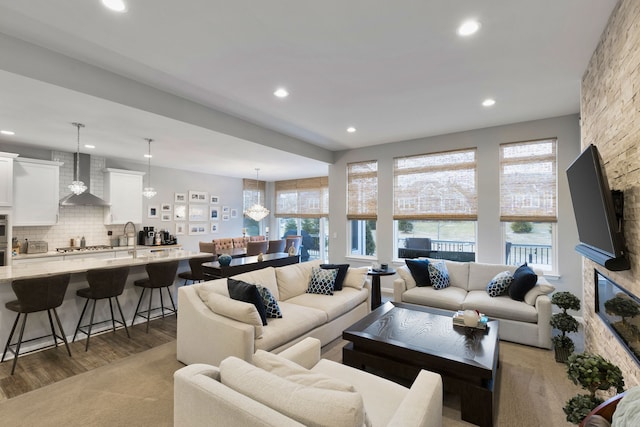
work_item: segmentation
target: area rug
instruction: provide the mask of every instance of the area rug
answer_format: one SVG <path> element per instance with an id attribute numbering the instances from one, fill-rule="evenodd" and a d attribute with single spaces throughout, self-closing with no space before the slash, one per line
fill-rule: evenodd
<path id="1" fill-rule="evenodd" d="M 177 361 L 174 341 L 96 369 L 19 396 L 0 403 L 0 415 L 3 425 L 22 426 L 169 426 L 173 425 L 173 372 L 184 365 Z M 552 352 L 502 341 L 500 351 L 499 391 L 497 397 L 497 414 L 495 426 L 504 427 L 573 426 L 565 421 L 562 407 L 565 401 L 580 390 L 567 379 L 564 365 L 555 363 Z M 443 427 L 464 427 L 473 425 L 460 420 L 459 402 L 457 396 L 445 395 Z M 341 347 L 335 347 L 335 356 L 339 356 Z M 328 358 L 333 358 L 331 354 L 322 354 Z"/>

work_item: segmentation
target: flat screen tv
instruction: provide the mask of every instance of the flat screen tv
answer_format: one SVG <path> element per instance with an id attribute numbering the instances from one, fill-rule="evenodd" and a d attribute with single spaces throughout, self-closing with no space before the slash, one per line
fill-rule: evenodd
<path id="1" fill-rule="evenodd" d="M 590 144 L 574 161 L 566 171 L 580 243 L 576 247 L 576 251 L 588 258 L 612 271 L 625 270 L 631 268 L 627 257 L 622 228 L 622 215 L 623 199 L 621 191 L 610 191 L 608 182 L 597 147 Z"/>

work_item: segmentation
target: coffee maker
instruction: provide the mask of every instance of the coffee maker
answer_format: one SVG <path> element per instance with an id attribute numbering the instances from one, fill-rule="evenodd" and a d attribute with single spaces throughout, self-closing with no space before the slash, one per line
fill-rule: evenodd
<path id="1" fill-rule="evenodd" d="M 138 244 L 148 246 L 152 246 L 156 243 L 154 242 L 155 236 L 154 227 L 150 226 L 145 226 L 142 231 L 139 232 L 138 240 Z"/>

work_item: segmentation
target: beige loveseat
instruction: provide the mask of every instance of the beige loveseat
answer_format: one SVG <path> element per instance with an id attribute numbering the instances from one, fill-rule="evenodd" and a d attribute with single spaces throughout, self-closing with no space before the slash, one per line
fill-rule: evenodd
<path id="1" fill-rule="evenodd" d="M 438 374 L 423 370 L 419 374 L 410 389 L 364 371 L 320 358 L 320 340 L 307 338 L 277 355 L 258 351 L 254 360 L 255 366 L 235 357 L 226 358 L 219 367 L 202 364 L 191 365 L 174 372 L 174 427 L 223 426 L 246 427 L 265 426 L 282 427 L 311 425 L 337 427 L 362 425 L 408 427 L 440 427 L 442 423 L 442 380 Z"/>
<path id="2" fill-rule="evenodd" d="M 543 348 L 551 348 L 551 303 L 548 294 L 555 289 L 544 278 L 540 271 L 534 271 L 538 276 L 538 283 L 525 297 L 525 301 L 512 300 L 509 295 L 490 297 L 486 290 L 487 285 L 496 274 L 505 271 L 514 272 L 518 266 L 469 262 L 459 262 L 446 260 L 445 263 L 449 274 L 450 286 L 443 289 L 435 289 L 430 286 L 418 287 L 407 265 L 397 268 L 400 277 L 394 280 L 394 301 L 410 303 L 454 311 L 471 309 L 479 311 L 500 322 L 500 339 Z M 440 260 L 429 260 L 435 262 Z"/>
<path id="3" fill-rule="evenodd" d="M 219 279 L 178 288 L 177 359 L 186 364 L 205 363 L 217 366 L 225 357 L 234 356 L 249 361 L 257 349 L 279 352 L 307 337 L 316 337 L 324 345 L 341 336 L 343 330 L 363 317 L 370 311 L 370 283 L 367 277 L 367 267 L 348 269 L 343 288 L 332 295 L 323 295 L 306 293 L 310 280 L 312 268 L 320 266 L 320 261 L 311 261 L 278 268 L 271 267 L 234 276 L 238 280 L 268 288 L 277 301 L 282 313 L 282 318 L 269 318 L 266 327 L 256 319 L 253 304 L 230 299 L 227 286 L 227 279 Z"/>

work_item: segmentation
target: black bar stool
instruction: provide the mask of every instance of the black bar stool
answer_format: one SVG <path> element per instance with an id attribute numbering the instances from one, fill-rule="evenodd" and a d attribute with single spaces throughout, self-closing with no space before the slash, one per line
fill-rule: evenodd
<path id="1" fill-rule="evenodd" d="M 148 334 L 149 326 L 149 322 L 151 318 L 150 314 L 152 310 L 161 310 L 162 314 L 153 318 L 165 317 L 165 308 L 172 314 L 177 312 L 169 287 L 172 286 L 177 272 L 179 261 L 175 260 L 173 261 L 159 262 L 147 264 L 145 268 L 149 277 L 146 279 L 141 279 L 134 282 L 135 285 L 143 288 L 131 323 L 132 327 L 136 317 L 139 316 L 147 319 L 146 331 Z M 146 288 L 150 290 L 148 308 L 145 315 L 139 311 Z M 152 297 L 154 289 L 159 289 L 160 293 L 160 307 L 151 308 Z M 173 308 L 165 307 L 162 295 L 162 288 L 166 288 Z"/>
<path id="2" fill-rule="evenodd" d="M 183 272 L 178 274 L 179 278 L 185 279 L 184 285 L 186 285 L 188 280 L 194 283 L 206 280 L 210 280 L 213 278 L 210 276 L 205 274 L 201 265 L 206 262 L 212 262 L 216 260 L 218 256 L 212 255 L 212 256 L 192 258 L 189 259 L 189 263 L 191 271 L 189 272 Z"/>
<path id="3" fill-rule="evenodd" d="M 62 325 L 55 309 L 63 304 L 64 297 L 70 278 L 70 273 L 50 276 L 16 280 L 12 282 L 12 287 L 17 299 L 6 303 L 5 308 L 18 313 L 9 336 L 0 362 L 4 361 L 7 351 L 11 351 L 14 355 L 14 359 L 11 374 L 14 374 L 20 349 L 22 343 L 40 339 L 50 336 L 47 335 L 22 341 L 28 314 L 47 310 L 49 322 L 54 340 L 54 347 L 58 346 L 58 339 L 63 340 L 70 358 L 71 354 Z M 17 343 L 12 344 L 11 342 L 19 320 L 22 314 L 24 314 Z M 60 331 L 60 337 L 56 334 L 52 318 L 51 310 L 54 314 Z"/>
<path id="4" fill-rule="evenodd" d="M 94 322 L 94 317 L 97 300 L 104 299 L 108 299 L 111 316 L 111 321 L 114 334 L 116 330 L 116 323 L 124 326 L 127 336 L 130 338 L 126 323 L 118 298 L 123 292 L 129 272 L 129 266 L 124 267 L 93 269 L 87 271 L 87 281 L 90 287 L 80 289 L 76 291 L 76 295 L 87 299 L 84 306 L 73 337 L 74 342 L 79 331 L 87 335 L 85 351 L 88 351 L 90 338 L 93 325 L 104 323 L 110 320 Z M 89 324 L 80 326 L 90 299 L 93 301 L 91 316 Z M 122 321 L 116 320 L 114 316 L 112 298 L 114 298 L 121 317 Z"/>

